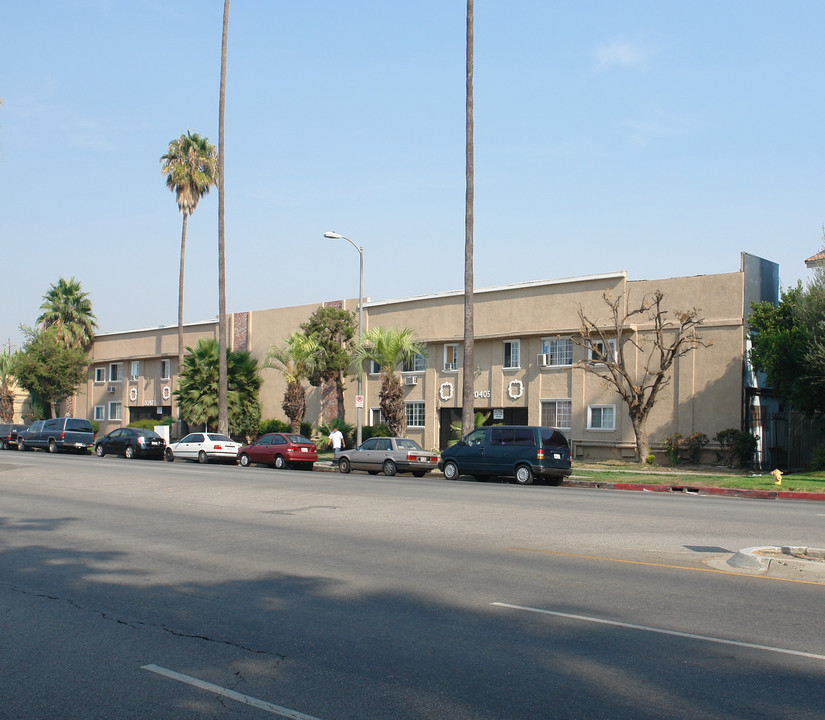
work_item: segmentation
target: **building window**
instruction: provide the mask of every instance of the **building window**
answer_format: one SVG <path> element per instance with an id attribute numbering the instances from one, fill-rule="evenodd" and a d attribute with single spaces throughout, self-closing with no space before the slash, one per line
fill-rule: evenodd
<path id="1" fill-rule="evenodd" d="M 411 358 L 403 360 L 402 367 L 402 372 L 422 372 L 426 370 L 426 357 L 422 354 L 416 353 Z"/>
<path id="2" fill-rule="evenodd" d="M 112 363 L 109 367 L 109 378 L 110 382 L 117 382 L 122 381 L 122 363 Z"/>
<path id="3" fill-rule="evenodd" d="M 406 404 L 406 418 L 408 427 L 424 427 L 425 423 L 425 402 L 411 402 Z"/>
<path id="4" fill-rule="evenodd" d="M 368 361 L 368 373 L 373 375 L 377 375 L 381 373 L 381 368 L 380 364 L 372 360 Z"/>
<path id="5" fill-rule="evenodd" d="M 457 371 L 459 367 L 459 344 L 446 344 L 444 347 L 444 371 Z"/>
<path id="6" fill-rule="evenodd" d="M 571 338 L 544 338 L 542 341 L 542 353 L 547 355 L 547 366 L 568 366 L 572 365 L 573 353 L 573 344 Z"/>
<path id="7" fill-rule="evenodd" d="M 610 338 L 608 341 L 609 355 L 602 340 L 598 339 L 590 340 L 588 351 L 588 360 L 592 363 L 603 363 L 606 358 L 615 361 L 617 356 L 617 347 L 615 338 Z"/>
<path id="8" fill-rule="evenodd" d="M 171 359 L 161 359 L 161 380 L 169 380 L 171 377 Z"/>
<path id="9" fill-rule="evenodd" d="M 140 361 L 131 361 L 131 365 L 130 380 L 137 380 L 139 376 L 140 370 Z"/>
<path id="10" fill-rule="evenodd" d="M 122 420 L 122 409 L 121 402 L 109 402 L 109 420 Z"/>
<path id="11" fill-rule="evenodd" d="M 95 367 L 95 382 L 100 383 L 106 382 L 106 370 L 105 366 L 103 367 Z"/>
<path id="12" fill-rule="evenodd" d="M 555 400 L 541 400 L 541 426 L 567 429 L 571 429 L 571 400 L 567 399 L 559 399 Z"/>
<path id="13" fill-rule="evenodd" d="M 593 430 L 611 431 L 615 429 L 615 405 L 589 405 L 587 411 L 587 430 Z"/>
<path id="14" fill-rule="evenodd" d="M 93 413 L 93 419 L 96 421 L 105 421 L 105 406 L 101 405 L 95 405 Z"/>
<path id="15" fill-rule="evenodd" d="M 370 409 L 370 425 L 374 426 L 381 424 L 386 424 L 386 419 L 383 414 L 380 407 L 374 407 Z"/>
<path id="16" fill-rule="evenodd" d="M 520 340 L 504 341 L 504 360 L 503 367 L 506 369 L 513 369 L 520 368 Z"/>

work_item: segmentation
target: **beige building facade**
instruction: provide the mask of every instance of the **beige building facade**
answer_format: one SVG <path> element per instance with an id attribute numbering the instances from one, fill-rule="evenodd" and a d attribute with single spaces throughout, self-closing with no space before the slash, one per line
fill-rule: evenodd
<path id="1" fill-rule="evenodd" d="M 722 429 L 743 427 L 746 318 L 752 300 L 769 299 L 778 292 L 778 266 L 743 253 L 739 272 L 657 280 L 629 280 L 625 272 L 565 279 L 531 282 L 476 290 L 474 308 L 475 343 L 473 368 L 465 368 L 463 354 L 463 292 L 458 291 L 401 299 L 364 302 L 365 327 L 411 328 L 428 352 L 399 369 L 404 389 L 408 424 L 407 434 L 429 449 L 442 449 L 452 436 L 449 424 L 460 418 L 463 374 L 472 371 L 476 411 L 490 414 L 490 422 L 551 425 L 562 429 L 571 441 L 576 458 L 628 457 L 634 455 L 635 439 L 623 400 L 601 377 L 586 370 L 587 351 L 575 343 L 580 331 L 579 310 L 609 332 L 611 321 L 605 295 L 637 308 L 643 298 L 661 290 L 667 312 L 697 308 L 703 320 L 699 334 L 708 345 L 678 359 L 648 421 L 648 434 L 655 449 L 674 431 L 687 436 L 699 431 L 711 438 Z M 89 379 L 75 399 L 76 414 L 98 420 L 104 432 L 139 417 L 177 417 L 173 394 L 178 369 L 176 326 L 97 335 L 93 348 Z M 261 366 L 269 347 L 281 344 L 322 303 L 230 314 L 228 336 L 233 349 L 248 350 Z M 276 370 L 262 369 L 262 417 L 286 419 L 281 407 L 286 382 Z M 639 373 L 646 357 L 636 346 L 645 346 L 653 329 L 647 319 L 631 326 L 624 347 L 626 362 Z M 364 425 L 379 423 L 379 376 L 368 367 L 364 377 Z M 306 420 L 316 425 L 330 418 L 330 389 L 308 387 Z M 217 338 L 217 321 L 185 325 L 185 345 L 194 346 L 200 337 Z M 355 425 L 355 379 L 350 377 L 346 392 L 346 421 Z M 357 298 L 334 303 L 357 314 Z"/>

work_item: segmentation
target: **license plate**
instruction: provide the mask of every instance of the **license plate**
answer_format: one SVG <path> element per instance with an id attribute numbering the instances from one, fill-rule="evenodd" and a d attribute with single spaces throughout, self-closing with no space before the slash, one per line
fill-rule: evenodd
<path id="1" fill-rule="evenodd" d="M 554 453 L 553 455 L 554 459 L 561 459 L 561 455 L 557 453 Z"/>
<path id="2" fill-rule="evenodd" d="M 308 448 L 306 447 L 302 447 L 301 450 L 303 452 L 308 452 Z"/>

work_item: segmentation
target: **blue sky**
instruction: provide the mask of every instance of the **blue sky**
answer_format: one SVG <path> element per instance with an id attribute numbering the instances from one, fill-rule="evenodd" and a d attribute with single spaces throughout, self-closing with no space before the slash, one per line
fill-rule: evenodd
<path id="1" fill-rule="evenodd" d="M 803 260 L 821 249 L 825 207 L 825 135 L 822 131 L 825 4 L 819 1 L 724 0 L 475 1 L 475 287 L 627 270 L 631 280 L 737 271 L 742 250 L 779 262 L 783 287 L 808 277 Z M 464 49 L 466 4 L 461 0 L 268 2 L 235 0 L 230 7 L 226 121 L 227 310 L 231 312 L 318 302 L 358 295 L 358 254 L 348 243 L 323 239 L 324 230 L 340 231 L 365 248 L 365 294 L 376 300 L 463 288 L 464 206 Z M 176 324 L 180 218 L 172 193 L 165 187 L 159 160 L 171 140 L 190 129 L 217 143 L 221 0 L 29 0 L 0 8 L 0 243 L 4 265 L 0 341 L 20 345 L 19 323 L 34 324 L 44 292 L 60 277 L 77 276 L 92 298 L 101 332 Z M 188 225 L 184 320 L 203 320 L 217 315 L 217 190 L 202 199 Z"/>

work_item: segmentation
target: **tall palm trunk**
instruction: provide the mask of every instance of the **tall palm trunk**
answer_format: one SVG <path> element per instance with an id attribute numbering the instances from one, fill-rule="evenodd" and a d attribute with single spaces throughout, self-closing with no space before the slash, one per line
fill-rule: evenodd
<path id="1" fill-rule="evenodd" d="M 184 294 L 184 274 L 185 248 L 188 214 L 184 210 L 183 214 L 180 255 L 179 280 L 178 315 L 177 337 L 178 341 L 178 365 L 177 370 L 179 383 L 180 374 L 183 369 L 183 357 L 184 353 L 183 334 L 183 316 Z"/>
<path id="2" fill-rule="evenodd" d="M 473 238 L 474 218 L 473 214 L 474 196 L 474 152 L 473 133 L 474 129 L 473 102 L 474 41 L 473 36 L 473 0 L 467 0 L 466 68 L 466 145 L 465 244 L 465 263 L 464 320 L 464 346 L 462 394 L 462 437 L 472 431 L 474 427 L 474 314 Z"/>
<path id="3" fill-rule="evenodd" d="M 218 400 L 218 432 L 228 434 L 228 400 L 227 377 L 227 339 L 225 289 L 225 265 L 224 188 L 225 184 L 224 163 L 224 138 L 225 94 L 229 0 L 225 0 L 224 5 L 221 60 L 219 112 L 218 181 L 219 198 L 218 203 L 218 244 L 219 266 L 219 377 Z"/>

